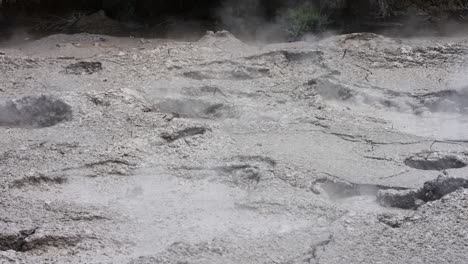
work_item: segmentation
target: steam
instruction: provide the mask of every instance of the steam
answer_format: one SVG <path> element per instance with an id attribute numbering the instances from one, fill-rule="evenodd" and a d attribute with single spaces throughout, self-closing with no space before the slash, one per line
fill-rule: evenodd
<path id="1" fill-rule="evenodd" d="M 220 19 L 222 26 L 229 30 L 238 37 L 244 39 L 250 39 L 254 40 L 265 39 L 280 32 L 278 24 L 267 21 L 266 15 L 260 0 L 225 0 L 217 11 L 215 16 Z"/>

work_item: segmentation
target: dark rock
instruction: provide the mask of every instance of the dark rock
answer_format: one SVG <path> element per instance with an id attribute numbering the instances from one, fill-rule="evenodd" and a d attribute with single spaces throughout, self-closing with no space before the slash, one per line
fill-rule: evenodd
<path id="1" fill-rule="evenodd" d="M 92 74 L 96 72 L 102 71 L 102 63 L 100 62 L 83 62 L 85 61 L 76 63 L 70 65 L 65 68 L 65 73 L 68 74 L 80 75 L 87 74 Z"/>
<path id="2" fill-rule="evenodd" d="M 377 195 L 377 201 L 383 206 L 395 207 L 405 209 L 415 209 L 427 202 L 438 200 L 445 196 L 462 188 L 468 188 L 468 180 L 460 178 L 450 178 L 439 176 L 436 180 L 425 182 L 422 188 L 418 190 L 405 190 L 401 191 L 395 190 L 380 190 Z"/>
<path id="3" fill-rule="evenodd" d="M 440 171 L 450 169 L 456 169 L 466 167 L 468 164 L 466 160 L 462 156 L 457 154 L 437 152 L 423 152 L 425 153 L 420 153 L 407 158 L 404 162 L 409 167 L 422 170 L 438 170 Z"/>
<path id="4" fill-rule="evenodd" d="M 395 207 L 405 209 L 412 209 L 416 207 L 416 201 L 419 196 L 419 192 L 415 190 L 405 190 L 401 191 L 397 190 L 380 190 L 377 194 L 377 200 L 381 205 L 391 207 Z"/>
<path id="5" fill-rule="evenodd" d="M 161 138 L 162 138 L 169 142 L 172 142 L 182 138 L 189 137 L 197 135 L 205 134 L 207 130 L 206 128 L 202 127 L 191 127 L 172 133 L 163 133 L 161 134 Z"/>

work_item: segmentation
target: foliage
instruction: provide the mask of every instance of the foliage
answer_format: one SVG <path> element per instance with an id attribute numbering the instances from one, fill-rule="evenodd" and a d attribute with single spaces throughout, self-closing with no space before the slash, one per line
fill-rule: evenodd
<path id="1" fill-rule="evenodd" d="M 313 7 L 307 6 L 296 7 L 287 9 L 280 17 L 280 21 L 290 40 L 297 40 L 307 33 L 312 32 L 320 32 L 324 30 L 324 28 L 328 22 L 328 16 L 322 12 Z"/>

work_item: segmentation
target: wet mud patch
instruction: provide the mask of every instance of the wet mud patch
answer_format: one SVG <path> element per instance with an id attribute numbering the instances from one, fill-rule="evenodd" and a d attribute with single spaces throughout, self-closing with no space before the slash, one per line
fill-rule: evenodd
<path id="1" fill-rule="evenodd" d="M 323 61 L 323 54 L 325 54 L 321 51 L 283 51 L 283 54 L 288 61 L 291 62 L 305 62 L 305 61 L 313 63 L 319 63 Z"/>
<path id="2" fill-rule="evenodd" d="M 328 101 L 334 101 L 359 105 L 366 105 L 380 109 L 387 109 L 391 111 L 403 113 L 409 113 L 418 115 L 425 112 L 437 113 L 441 112 L 450 113 L 459 113 L 463 114 L 468 113 L 468 89 L 458 91 L 456 90 L 447 90 L 431 93 L 417 95 L 411 93 L 399 92 L 380 87 L 363 85 L 362 86 L 350 85 L 339 81 L 332 77 L 320 77 L 311 80 L 303 85 L 296 87 L 292 94 L 293 97 L 299 99 L 315 99 L 319 98 Z"/>
<path id="3" fill-rule="evenodd" d="M 208 177 L 212 177 L 214 179 L 219 179 L 221 180 L 242 188 L 255 188 L 259 184 L 263 177 L 266 172 L 257 166 L 246 164 L 237 164 L 233 165 L 227 165 L 208 167 L 187 166 L 183 166 L 175 169 L 181 171 L 185 171 L 189 173 L 181 177 L 195 179 L 203 179 Z"/>
<path id="4" fill-rule="evenodd" d="M 233 109 L 231 106 L 224 103 L 212 102 L 202 100 L 192 99 L 167 99 L 155 104 L 154 109 L 157 111 L 170 114 L 174 114 L 177 116 L 187 118 L 202 118 L 207 119 L 224 118 L 228 118 L 236 116 Z"/>
<path id="5" fill-rule="evenodd" d="M 239 155 L 232 158 L 241 162 L 257 162 L 266 164 L 272 167 L 274 167 L 277 165 L 277 161 L 271 158 L 266 156 L 254 155 Z"/>
<path id="6" fill-rule="evenodd" d="M 314 79 L 310 81 L 309 80 L 308 85 L 313 86 L 318 95 L 322 96 L 324 99 L 346 101 L 357 96 L 357 92 L 354 91 L 348 87 L 331 81 L 326 79 Z"/>
<path id="7" fill-rule="evenodd" d="M 211 79 L 224 80 L 249 80 L 267 77 L 270 75 L 270 71 L 268 68 L 256 67 L 244 66 L 240 66 L 233 69 L 219 70 L 216 71 L 208 69 L 206 70 L 200 70 L 185 72 L 183 75 L 188 78 L 198 80 L 207 80 Z"/>
<path id="8" fill-rule="evenodd" d="M 464 113 L 468 113 L 468 89 L 459 90 L 445 90 L 437 92 L 420 95 L 416 95 L 415 98 L 419 101 L 422 106 L 426 107 L 429 111 L 434 112 Z"/>
<path id="9" fill-rule="evenodd" d="M 404 190 L 408 188 L 396 187 L 390 187 L 381 185 L 367 184 L 361 184 L 330 179 L 323 178 L 317 180 L 312 183 L 310 188 L 313 193 L 318 194 L 325 193 L 332 199 L 343 199 L 358 196 L 362 196 L 366 195 L 376 196 L 380 190 Z"/>
<path id="10" fill-rule="evenodd" d="M 321 78 L 313 79 L 302 86 L 296 88 L 292 95 L 298 99 L 309 99 L 318 97 L 327 101 L 334 101 L 348 103 L 352 103 L 356 105 L 366 105 L 377 108 L 382 108 L 400 112 L 413 112 L 418 106 L 416 101 L 409 94 L 396 92 L 394 91 L 378 87 L 357 87 L 345 84 L 331 77 L 323 77 Z"/>
<path id="11" fill-rule="evenodd" d="M 65 67 L 64 73 L 66 74 L 81 75 L 87 74 L 91 74 L 102 71 L 102 63 L 100 62 L 86 62 L 82 61 L 84 62 L 80 62 L 72 64 L 71 64 Z"/>
<path id="12" fill-rule="evenodd" d="M 25 252 L 37 249 L 43 249 L 49 247 L 65 247 L 76 246 L 81 240 L 81 238 L 77 236 L 76 237 L 62 236 L 38 234 L 38 228 L 32 228 L 34 229 L 23 230 L 13 234 L 0 234 L 0 251 L 12 250 L 20 252 Z"/>
<path id="13" fill-rule="evenodd" d="M 415 190 L 380 190 L 377 195 L 377 200 L 382 206 L 399 208 L 404 209 L 416 209 L 425 203 L 441 199 L 443 197 L 451 193 L 464 188 L 468 188 L 468 180 L 460 178 L 451 178 L 440 176 L 436 180 L 425 182 L 422 188 Z"/>
<path id="14" fill-rule="evenodd" d="M 16 100 L 7 101 L 7 102 L 0 105 L 0 126 L 11 127 L 34 128 L 41 128 L 53 126 L 59 123 L 72 120 L 72 109 L 70 105 L 59 99 L 49 96 L 44 95 L 39 97 L 33 96 L 29 96 Z"/>
<path id="15" fill-rule="evenodd" d="M 182 89 L 182 93 L 185 95 L 198 97 L 209 96 L 218 96 L 227 97 L 227 96 L 219 87 L 213 86 L 201 86 L 203 87 L 185 88 Z"/>
<path id="16" fill-rule="evenodd" d="M 465 155 L 456 153 L 432 152 L 422 152 L 409 157 L 404 160 L 405 165 L 415 169 L 424 170 L 434 170 L 441 171 L 449 169 L 457 169 L 466 167 L 468 164 L 468 162 Z"/>
<path id="17" fill-rule="evenodd" d="M 143 264 L 166 263 L 190 263 L 195 262 L 212 263 L 211 259 L 218 259 L 229 253 L 229 252 L 225 244 L 222 240 L 214 239 L 213 241 L 207 242 L 202 242 L 194 244 L 178 241 L 171 244 L 163 251 L 157 255 L 153 256 L 142 256 L 129 262 L 128 264 Z"/>
<path id="18" fill-rule="evenodd" d="M 299 51 L 279 50 L 277 51 L 273 51 L 257 55 L 251 56 L 244 58 L 245 60 L 257 62 L 263 61 L 267 61 L 273 63 L 273 64 L 277 63 L 281 63 L 282 61 L 291 62 L 308 62 L 317 64 L 322 62 L 324 53 L 321 51 Z"/>
<path id="19" fill-rule="evenodd" d="M 204 127 L 191 127 L 170 133 L 169 132 L 165 132 L 161 134 L 161 138 L 162 138 L 168 142 L 173 142 L 177 140 L 198 135 L 202 135 L 206 133 L 209 129 L 208 129 Z"/>

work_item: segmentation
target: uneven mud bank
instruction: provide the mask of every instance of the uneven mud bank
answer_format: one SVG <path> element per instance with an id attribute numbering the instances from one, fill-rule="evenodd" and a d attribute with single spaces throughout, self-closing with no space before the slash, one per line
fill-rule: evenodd
<path id="1" fill-rule="evenodd" d="M 369 33 L 334 36 L 320 41 L 248 46 L 228 32 L 210 32 L 197 42 L 181 42 L 154 39 L 120 38 L 92 34 L 54 35 L 33 42 L 0 49 L 0 172 L 0 263 L 398 263 L 466 263 L 468 210 L 468 131 L 466 87 L 468 40 L 464 38 L 393 39 Z"/>

